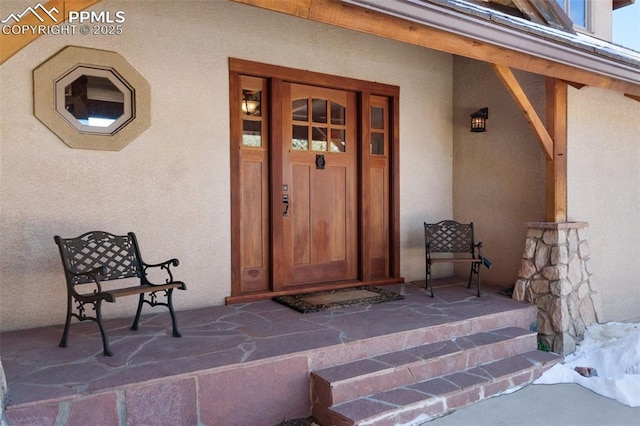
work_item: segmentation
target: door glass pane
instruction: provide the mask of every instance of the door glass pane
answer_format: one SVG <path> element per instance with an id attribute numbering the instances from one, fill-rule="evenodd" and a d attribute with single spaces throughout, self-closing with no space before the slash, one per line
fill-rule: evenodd
<path id="1" fill-rule="evenodd" d="M 378 133 L 372 132 L 371 135 L 371 154 L 382 155 L 384 155 L 384 134 L 382 133 Z"/>
<path id="2" fill-rule="evenodd" d="M 261 116 L 261 91 L 248 89 L 243 89 L 243 97 L 241 105 L 242 110 L 245 115 L 257 116 Z"/>
<path id="3" fill-rule="evenodd" d="M 262 146 L 261 133 L 261 121 L 243 120 L 242 146 L 258 147 Z"/>
<path id="4" fill-rule="evenodd" d="M 292 116 L 293 120 L 302 121 L 308 121 L 309 116 L 308 113 L 308 103 L 306 98 L 304 99 L 300 99 L 292 101 Z"/>
<path id="5" fill-rule="evenodd" d="M 297 150 L 308 150 L 309 146 L 308 137 L 308 126 L 303 126 L 293 125 L 292 134 L 292 149 Z"/>
<path id="6" fill-rule="evenodd" d="M 345 107 L 335 102 L 331 102 L 331 124 L 338 125 L 345 125 Z"/>
<path id="7" fill-rule="evenodd" d="M 327 123 L 327 101 L 323 99 L 312 99 L 312 121 L 316 123 Z"/>
<path id="8" fill-rule="evenodd" d="M 384 108 L 378 107 L 371 107 L 371 128 L 376 129 L 384 129 Z"/>
<path id="9" fill-rule="evenodd" d="M 327 151 L 327 128 L 313 127 L 313 132 L 312 151 Z"/>
<path id="10" fill-rule="evenodd" d="M 331 129 L 331 137 L 330 152 L 346 152 L 346 147 L 345 130 L 343 129 Z"/>

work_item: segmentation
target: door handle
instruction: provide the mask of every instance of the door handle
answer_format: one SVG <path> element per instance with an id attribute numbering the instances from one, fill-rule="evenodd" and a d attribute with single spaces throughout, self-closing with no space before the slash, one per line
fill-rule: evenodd
<path id="1" fill-rule="evenodd" d="M 283 217 L 287 217 L 288 216 L 289 202 L 289 197 L 287 194 L 283 194 L 282 199 L 282 201 L 284 205 Z"/>

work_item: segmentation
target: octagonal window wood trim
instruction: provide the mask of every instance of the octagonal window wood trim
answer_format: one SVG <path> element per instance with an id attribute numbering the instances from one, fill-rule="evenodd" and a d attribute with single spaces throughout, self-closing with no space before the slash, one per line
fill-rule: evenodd
<path id="1" fill-rule="evenodd" d="M 70 147 L 81 149 L 120 151 L 150 126 L 151 91 L 149 83 L 121 56 L 117 52 L 74 46 L 67 46 L 36 68 L 33 73 L 34 89 L 34 115 L 55 134 Z M 66 86 L 81 75 L 85 75 L 106 78 L 123 93 L 125 106 L 124 113 L 110 125 L 102 128 L 84 125 L 65 109 L 64 92 Z"/>

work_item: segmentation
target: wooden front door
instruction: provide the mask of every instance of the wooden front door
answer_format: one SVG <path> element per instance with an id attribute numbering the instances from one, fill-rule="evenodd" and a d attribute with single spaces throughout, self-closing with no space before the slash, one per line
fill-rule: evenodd
<path id="1" fill-rule="evenodd" d="M 236 59 L 230 59 L 231 259 L 232 288 L 228 303 L 245 302 L 286 294 L 359 285 L 376 285 L 401 282 L 399 247 L 399 144 L 398 121 L 399 89 L 394 86 L 286 68 Z"/>
<path id="2" fill-rule="evenodd" d="M 274 236 L 274 247 L 283 247 L 273 253 L 275 263 L 280 264 L 283 269 L 280 275 L 283 287 L 305 284 L 338 281 L 353 280 L 357 279 L 358 235 L 357 216 L 357 132 L 356 95 L 352 92 L 284 82 L 282 94 L 282 182 L 275 186 L 281 188 L 282 214 L 274 217 L 274 221 L 282 221 L 282 234 Z"/>

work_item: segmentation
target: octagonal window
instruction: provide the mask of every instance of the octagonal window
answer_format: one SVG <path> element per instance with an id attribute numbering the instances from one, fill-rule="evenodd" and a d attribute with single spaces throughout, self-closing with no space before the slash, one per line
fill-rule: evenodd
<path id="1" fill-rule="evenodd" d="M 105 69 L 82 66 L 78 66 L 71 71 L 57 80 L 55 84 L 56 110 L 66 121 L 82 133 L 107 134 L 114 134 L 133 119 L 135 109 L 133 91 L 127 82 L 111 69 Z"/>

